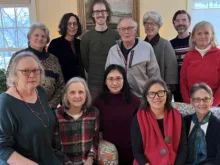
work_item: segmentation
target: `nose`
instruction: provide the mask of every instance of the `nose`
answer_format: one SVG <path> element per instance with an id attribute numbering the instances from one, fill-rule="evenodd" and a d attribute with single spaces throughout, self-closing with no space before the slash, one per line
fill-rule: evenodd
<path id="1" fill-rule="evenodd" d="M 29 77 L 34 77 L 34 74 L 31 70 L 31 74 L 30 72 Z"/>
<path id="2" fill-rule="evenodd" d="M 117 84 L 116 80 L 113 80 L 113 84 L 112 82 L 113 85 Z"/>

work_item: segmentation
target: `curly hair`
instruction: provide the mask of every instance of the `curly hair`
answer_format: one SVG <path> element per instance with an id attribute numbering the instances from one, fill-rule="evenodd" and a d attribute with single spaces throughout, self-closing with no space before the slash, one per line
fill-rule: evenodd
<path id="1" fill-rule="evenodd" d="M 104 5 L 106 8 L 106 10 L 108 14 L 107 20 L 105 21 L 110 22 L 111 21 L 111 17 L 112 13 L 109 3 L 105 0 L 93 0 L 90 5 L 88 11 L 88 17 L 89 19 L 93 20 L 94 24 L 95 22 L 95 21 L 93 17 L 93 9 L 94 5 L 99 4 L 104 4 Z"/>
<path id="2" fill-rule="evenodd" d="M 58 31 L 61 36 L 65 37 L 67 33 L 67 25 L 70 18 L 71 17 L 73 16 L 73 18 L 74 16 L 77 22 L 78 28 L 78 29 L 75 35 L 75 38 L 81 35 L 82 33 L 82 26 L 79 20 L 78 16 L 72 13 L 67 13 L 65 14 L 64 14 L 60 21 L 59 26 L 58 25 L 59 30 Z"/>

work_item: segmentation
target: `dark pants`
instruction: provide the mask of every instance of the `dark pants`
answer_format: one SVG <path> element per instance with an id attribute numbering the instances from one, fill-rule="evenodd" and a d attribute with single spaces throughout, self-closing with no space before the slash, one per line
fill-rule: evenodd
<path id="1" fill-rule="evenodd" d="M 175 102 L 183 102 L 183 100 L 182 96 L 180 92 L 180 84 L 176 84 L 176 89 L 174 93 L 174 98 Z"/>

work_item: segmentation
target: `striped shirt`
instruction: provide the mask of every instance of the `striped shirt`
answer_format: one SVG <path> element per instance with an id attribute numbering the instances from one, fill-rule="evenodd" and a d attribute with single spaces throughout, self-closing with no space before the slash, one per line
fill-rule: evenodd
<path id="1" fill-rule="evenodd" d="M 99 138 L 99 113 L 98 109 L 94 107 L 90 107 L 76 120 L 67 113 L 66 114 L 67 110 L 63 107 L 61 107 L 61 108 L 55 111 L 55 114 L 57 119 L 57 123 L 56 128 L 54 134 L 54 142 L 53 146 L 56 148 L 57 154 L 65 165 L 72 163 L 75 165 L 82 165 L 86 161 L 87 157 L 92 157 L 95 161 L 96 157 L 98 148 Z"/>

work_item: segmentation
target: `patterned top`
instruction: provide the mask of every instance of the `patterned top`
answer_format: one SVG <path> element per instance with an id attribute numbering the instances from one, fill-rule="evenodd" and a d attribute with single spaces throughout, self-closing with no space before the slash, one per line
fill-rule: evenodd
<path id="1" fill-rule="evenodd" d="M 45 52 L 46 51 L 40 52 L 30 47 L 29 48 L 21 50 L 13 54 L 13 55 L 9 63 L 9 65 L 7 71 L 7 75 L 10 68 L 11 63 L 13 58 L 18 54 L 25 51 L 30 51 L 34 53 L 39 59 L 41 62 L 41 63 L 45 69 L 45 79 L 42 85 L 42 86 L 45 90 L 46 91 L 49 104 L 50 108 L 54 108 L 54 110 L 61 101 L 61 94 L 64 87 L 64 82 L 63 75 L 61 71 L 60 65 L 58 59 L 52 54 Z"/>
<path id="2" fill-rule="evenodd" d="M 67 111 L 63 106 L 62 107 L 56 110 L 55 109 L 56 118 L 57 116 L 57 121 L 56 128 L 54 134 L 54 140 L 53 145 L 55 149 L 56 147 L 57 154 L 65 165 L 71 164 L 78 165 L 83 165 L 87 158 L 88 157 L 92 157 L 95 161 L 96 157 L 98 148 L 99 140 L 99 113 L 98 109 L 94 107 L 90 107 L 85 111 L 83 111 L 83 113 L 81 117 L 80 117 L 76 120 L 72 117 L 66 113 Z"/>

